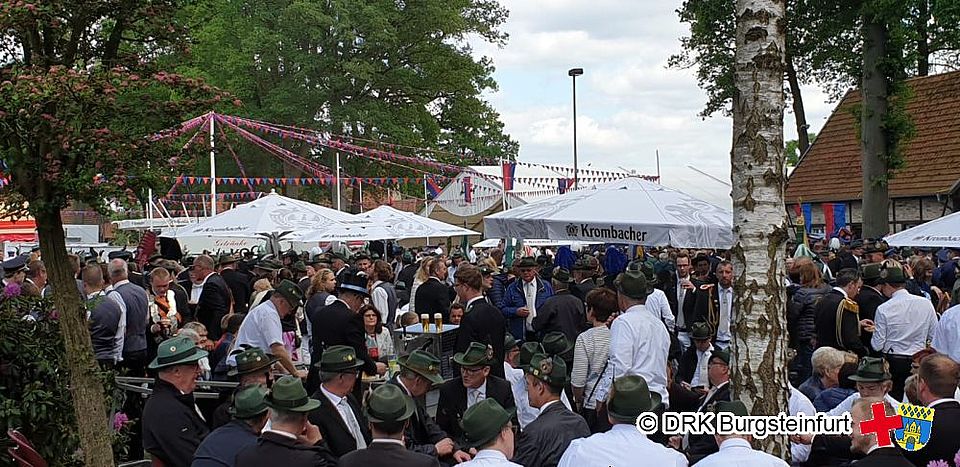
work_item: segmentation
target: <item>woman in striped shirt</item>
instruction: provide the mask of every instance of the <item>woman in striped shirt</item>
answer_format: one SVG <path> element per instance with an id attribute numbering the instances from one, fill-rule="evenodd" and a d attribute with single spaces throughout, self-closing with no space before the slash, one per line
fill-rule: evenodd
<path id="1" fill-rule="evenodd" d="M 592 327 L 577 337 L 574 349 L 574 357 L 571 375 L 571 383 L 576 404 L 593 433 L 604 432 L 610 428 L 605 409 L 598 413 L 596 406 L 595 389 L 606 366 L 610 345 L 610 330 L 605 324 L 610 315 L 618 310 L 617 295 L 612 290 L 605 288 L 597 288 L 589 292 L 586 297 L 587 320 Z"/>

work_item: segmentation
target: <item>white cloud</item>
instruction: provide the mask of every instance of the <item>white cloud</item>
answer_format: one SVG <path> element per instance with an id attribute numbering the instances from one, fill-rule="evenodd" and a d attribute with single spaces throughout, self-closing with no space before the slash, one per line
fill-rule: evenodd
<path id="1" fill-rule="evenodd" d="M 500 90 L 488 97 L 502 116 L 507 131 L 521 144 L 520 159 L 531 162 L 572 164 L 572 125 L 571 84 L 566 69 L 584 67 L 585 75 L 577 79 L 578 147 L 580 166 L 610 171 L 620 166 L 647 174 L 657 173 L 656 153 L 659 149 L 662 183 L 719 205 L 730 207 L 730 188 L 687 167 L 692 166 L 721 180 L 730 179 L 731 120 L 720 115 L 706 120 L 697 117 L 707 99 L 697 84 L 693 70 L 667 69 L 667 57 L 680 51 L 679 37 L 687 32 L 675 14 L 682 0 L 500 0 L 512 13 L 503 28 L 511 37 L 504 49 L 474 42 L 475 54 L 493 58 Z M 803 88 L 807 119 L 812 131 L 818 131 L 835 105 L 815 88 Z M 784 134 L 786 140 L 797 138 L 790 106 L 785 109 Z"/>

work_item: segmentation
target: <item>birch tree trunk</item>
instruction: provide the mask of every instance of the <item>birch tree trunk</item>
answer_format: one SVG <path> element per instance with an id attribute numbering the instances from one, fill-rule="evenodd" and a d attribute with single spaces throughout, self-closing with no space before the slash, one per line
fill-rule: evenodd
<path id="1" fill-rule="evenodd" d="M 787 238 L 787 220 L 784 202 L 785 158 L 783 151 L 783 128 L 785 52 L 785 0 L 736 0 L 737 23 L 735 63 L 735 90 L 733 100 L 733 142 L 731 154 L 735 245 L 733 249 L 735 304 L 733 351 L 731 366 L 734 397 L 743 401 L 752 415 L 772 415 L 788 411 L 784 275 L 784 244 Z M 786 436 L 771 436 L 759 442 L 764 451 L 786 459 L 790 452 Z"/>

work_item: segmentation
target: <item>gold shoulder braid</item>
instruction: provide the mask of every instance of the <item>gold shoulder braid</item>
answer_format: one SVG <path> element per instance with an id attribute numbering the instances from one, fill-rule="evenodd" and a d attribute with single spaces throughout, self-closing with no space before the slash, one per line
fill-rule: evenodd
<path id="1" fill-rule="evenodd" d="M 841 328 L 842 324 L 843 314 L 845 312 L 850 312 L 855 314 L 859 314 L 859 306 L 855 301 L 844 298 L 838 306 L 836 314 L 836 323 L 835 327 L 837 343 L 846 350 L 845 346 L 843 345 Z M 857 325 L 857 335 L 860 336 L 860 327 Z"/>
<path id="2" fill-rule="evenodd" d="M 708 296 L 708 306 L 707 323 L 710 327 L 714 336 L 716 336 L 718 329 L 720 319 L 719 315 L 719 311 L 715 309 L 713 298 L 713 284 L 710 284 L 706 289 Z M 700 287 L 703 289 L 704 285 Z"/>

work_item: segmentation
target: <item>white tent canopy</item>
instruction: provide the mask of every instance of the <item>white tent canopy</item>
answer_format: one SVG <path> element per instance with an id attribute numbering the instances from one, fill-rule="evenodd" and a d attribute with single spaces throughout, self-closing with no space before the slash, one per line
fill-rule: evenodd
<path id="1" fill-rule="evenodd" d="M 418 215 L 414 213 L 399 210 L 387 205 L 382 205 L 374 209 L 357 215 L 361 218 L 366 219 L 382 227 L 391 233 L 390 239 L 399 239 L 438 237 L 469 236 L 479 236 L 481 233 Z"/>
<path id="2" fill-rule="evenodd" d="M 358 218 L 350 214 L 310 203 L 290 198 L 272 192 L 267 195 L 196 223 L 165 232 L 161 236 L 180 238 L 185 237 L 249 238 L 261 236 L 277 236 L 289 240 L 299 239 L 303 234 L 330 231 L 344 231 L 365 226 L 374 227 L 370 221 Z"/>
<path id="3" fill-rule="evenodd" d="M 565 240 L 532 239 L 523 239 L 523 245 L 533 247 L 558 246 L 567 246 L 571 247 L 575 250 L 590 243 Z M 498 247 L 502 239 L 496 238 L 489 238 L 471 245 L 475 248 L 491 248 Z"/>
<path id="4" fill-rule="evenodd" d="M 490 238 L 510 237 L 644 245 L 727 249 L 733 245 L 732 216 L 731 212 L 678 191 L 636 178 L 626 178 L 575 191 L 494 214 L 484 219 L 485 237 Z"/>
<path id="5" fill-rule="evenodd" d="M 960 248 L 960 212 L 956 212 L 886 237 L 885 239 L 889 245 L 895 247 Z"/>

